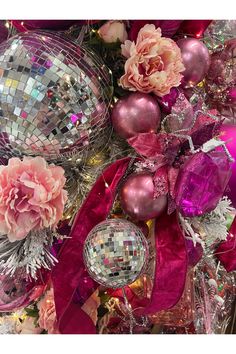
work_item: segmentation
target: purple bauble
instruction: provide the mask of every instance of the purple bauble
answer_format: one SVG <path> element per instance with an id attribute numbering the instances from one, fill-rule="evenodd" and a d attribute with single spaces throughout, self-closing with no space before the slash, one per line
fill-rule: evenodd
<path id="1" fill-rule="evenodd" d="M 227 142 L 227 147 L 231 154 L 235 160 L 235 161 L 232 165 L 232 174 L 228 185 L 230 190 L 226 192 L 228 196 L 231 200 L 234 207 L 236 208 L 236 126 L 230 125 L 224 125 L 221 129 L 221 134 L 220 138 L 225 141 L 229 140 L 228 144 Z"/>
<path id="2" fill-rule="evenodd" d="M 155 98 L 148 94 L 140 93 L 132 93 L 120 99 L 114 106 L 112 113 L 112 123 L 115 130 L 117 134 L 126 139 L 134 136 L 140 133 L 156 132 L 160 125 L 161 114 L 160 111 L 159 106 Z"/>
<path id="3" fill-rule="evenodd" d="M 192 87 L 196 85 L 203 80 L 209 68 L 210 64 L 210 57 L 209 52 L 207 48 L 204 43 L 197 39 L 193 38 L 184 38 L 177 41 L 177 43 L 181 51 L 183 63 L 185 67 L 185 71 L 181 74 L 183 74 L 182 86 L 185 88 Z"/>
<path id="4" fill-rule="evenodd" d="M 120 195 L 121 206 L 126 213 L 130 216 L 136 220 L 146 220 L 150 219 L 155 218 L 161 215 L 167 206 L 167 196 L 165 195 L 154 199 L 154 187 L 153 178 L 151 174 L 147 173 L 137 173 L 130 176 L 125 182 L 121 188 Z"/>
<path id="5" fill-rule="evenodd" d="M 220 199 L 223 195 L 231 174 L 230 163 L 224 151 L 220 150 L 215 150 L 209 153 L 199 152 L 191 156 L 181 168 L 177 180 L 175 188 L 175 201 L 179 210 L 183 216 L 188 217 L 200 216 L 215 209 Z"/>

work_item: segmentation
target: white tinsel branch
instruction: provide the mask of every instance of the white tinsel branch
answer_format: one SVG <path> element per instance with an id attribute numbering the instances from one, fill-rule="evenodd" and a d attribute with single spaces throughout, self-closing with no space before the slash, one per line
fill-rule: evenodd
<path id="1" fill-rule="evenodd" d="M 0 237 L 0 274 L 13 276 L 16 271 L 23 268 L 27 275 L 31 276 L 32 278 L 36 278 L 36 274 L 38 269 L 42 268 L 51 269 L 53 265 L 58 261 L 50 252 L 50 248 L 52 244 L 54 234 L 48 229 L 43 229 L 45 230 L 36 231 L 29 233 L 25 239 L 23 240 L 11 243 L 5 235 Z"/>
<path id="2" fill-rule="evenodd" d="M 180 215 L 179 216 L 182 227 L 185 232 L 187 239 L 191 239 L 195 246 L 197 242 L 204 246 L 209 246 L 217 241 L 221 241 L 226 240 L 228 234 L 227 223 L 227 216 L 231 213 L 236 211 L 231 205 L 231 201 L 225 195 L 219 202 L 216 208 L 212 211 L 200 217 L 184 218 Z"/>

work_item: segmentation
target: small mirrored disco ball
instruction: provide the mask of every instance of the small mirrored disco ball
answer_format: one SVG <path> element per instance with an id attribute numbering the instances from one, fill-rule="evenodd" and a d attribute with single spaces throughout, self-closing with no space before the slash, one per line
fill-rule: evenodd
<path id="1" fill-rule="evenodd" d="M 79 158 L 96 144 L 104 145 L 104 140 L 108 139 L 108 108 L 111 96 L 111 72 L 94 53 L 55 33 L 40 31 L 21 33 L 4 42 L 0 46 L 0 156 L 7 158 L 13 156 L 29 155 L 33 156 L 40 155 L 49 160 L 60 160 L 64 161 L 75 155 Z"/>
<path id="2" fill-rule="evenodd" d="M 110 219 L 100 223 L 91 230 L 85 242 L 84 249 L 84 260 L 87 270 L 90 275 L 96 282 L 109 288 L 120 288 L 133 282 L 138 278 L 144 269 L 148 258 L 148 244 L 146 239 L 141 230 L 135 225 L 127 220 L 119 219 Z"/>

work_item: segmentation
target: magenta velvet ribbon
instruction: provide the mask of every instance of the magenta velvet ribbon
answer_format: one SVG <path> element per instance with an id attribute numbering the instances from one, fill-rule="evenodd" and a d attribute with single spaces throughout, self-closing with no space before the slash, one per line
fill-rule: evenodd
<path id="1" fill-rule="evenodd" d="M 81 308 L 81 304 L 73 302 L 73 297 L 79 284 L 82 283 L 82 279 L 85 274 L 85 268 L 83 260 L 83 245 L 86 238 L 91 229 L 101 221 L 105 220 L 112 206 L 117 186 L 124 174 L 129 164 L 130 158 L 125 158 L 117 161 L 108 167 L 98 179 L 89 194 L 79 211 L 71 231 L 70 237 L 63 246 L 59 255 L 59 261 L 52 272 L 52 280 L 54 289 L 55 303 L 59 329 L 60 333 L 65 334 L 74 334 L 78 333 L 85 334 L 91 334 L 96 333 L 96 329 L 91 319 Z M 109 188 L 105 187 L 105 182 L 108 184 Z"/>
<path id="2" fill-rule="evenodd" d="M 96 333 L 96 329 L 91 319 L 81 308 L 82 304 L 75 301 L 75 295 L 78 287 L 82 286 L 81 284 L 86 272 L 83 260 L 83 244 L 88 234 L 92 228 L 107 217 L 112 206 L 117 189 L 118 184 L 123 176 L 129 164 L 130 158 L 125 158 L 117 161 L 108 167 L 98 179 L 89 194 L 78 213 L 71 231 L 70 238 L 66 241 L 61 250 L 59 257 L 59 262 L 53 270 L 52 275 L 52 280 L 54 289 L 55 303 L 59 329 L 60 333 L 65 334 L 92 334 Z M 188 259 L 184 237 L 178 223 L 176 213 L 169 215 L 164 215 L 157 219 L 155 232 L 156 242 L 156 266 L 152 298 L 142 313 L 152 313 L 172 307 L 178 302 L 182 294 L 184 288 L 186 273 Z M 108 184 L 109 188 L 105 188 L 105 182 Z"/>
<path id="3" fill-rule="evenodd" d="M 184 289 L 187 270 L 188 259 L 185 239 L 182 231 L 180 228 L 176 213 L 172 213 L 171 215 L 163 214 L 156 220 L 155 231 L 155 238 L 156 260 L 154 281 L 151 298 L 149 303 L 144 310 L 142 314 L 150 314 L 171 308 L 177 304 L 181 297 Z"/>
<path id="4" fill-rule="evenodd" d="M 229 234 L 226 241 L 221 242 L 221 243 L 215 252 L 215 255 L 220 261 L 226 270 L 228 272 L 235 271 L 236 269 L 236 216 L 229 230 Z"/>

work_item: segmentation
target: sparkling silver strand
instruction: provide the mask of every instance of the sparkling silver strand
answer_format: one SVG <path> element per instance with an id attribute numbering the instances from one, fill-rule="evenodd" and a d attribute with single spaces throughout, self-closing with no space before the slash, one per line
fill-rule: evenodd
<path id="1" fill-rule="evenodd" d="M 41 268 L 50 269 L 57 263 L 57 259 L 50 253 L 50 248 L 52 244 L 55 234 L 48 229 L 43 229 L 45 230 L 36 231 L 29 233 L 25 239 L 20 241 L 13 242 L 9 242 L 7 236 L 0 236 L 0 274 L 8 275 L 13 276 L 17 270 L 22 269 L 30 276 L 35 279 L 37 278 L 36 272 Z"/>

